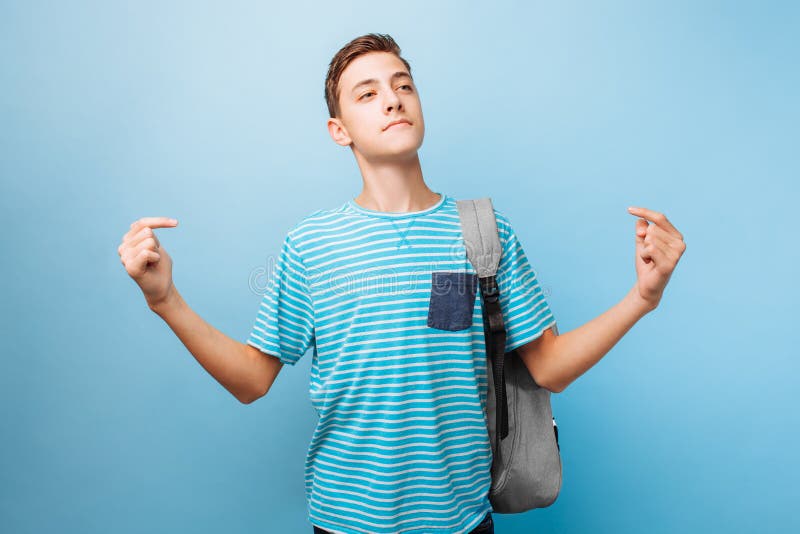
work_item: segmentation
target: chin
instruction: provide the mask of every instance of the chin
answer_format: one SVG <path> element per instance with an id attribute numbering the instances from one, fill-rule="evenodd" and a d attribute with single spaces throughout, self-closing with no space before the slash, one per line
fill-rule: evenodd
<path id="1" fill-rule="evenodd" d="M 384 160 L 403 159 L 415 156 L 422 143 L 423 139 L 421 138 L 408 138 L 403 140 L 398 139 L 391 143 L 370 146 L 368 150 L 364 151 L 359 150 L 354 144 L 354 150 L 359 153 L 363 157 L 369 160 Z"/>
<path id="2" fill-rule="evenodd" d="M 411 152 L 414 153 L 422 146 L 423 138 L 414 136 L 412 139 L 411 137 L 401 140 L 395 140 L 396 142 L 385 147 L 385 152 L 398 154 Z"/>
<path id="3" fill-rule="evenodd" d="M 408 157 L 416 155 L 421 143 L 410 143 L 406 145 L 391 148 L 383 152 L 382 156 L 393 157 L 401 157 L 405 156 Z"/>

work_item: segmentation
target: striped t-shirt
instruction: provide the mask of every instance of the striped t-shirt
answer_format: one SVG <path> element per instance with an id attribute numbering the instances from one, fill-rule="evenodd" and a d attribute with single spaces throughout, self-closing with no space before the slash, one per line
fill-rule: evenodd
<path id="1" fill-rule="evenodd" d="M 399 213 L 368 210 L 350 200 L 336 209 L 314 211 L 289 230 L 259 308 L 247 343 L 291 366 L 313 346 L 309 394 L 319 419 L 309 446 L 305 467 L 305 490 L 311 524 L 336 533 L 465 533 L 477 526 L 492 508 L 489 499 L 492 454 L 486 420 L 487 362 L 479 288 L 472 308 L 472 324 L 458 331 L 428 327 L 433 272 L 476 273 L 466 256 L 455 199 L 441 193 L 439 202 L 422 211 Z M 507 218 L 494 209 L 503 250 L 497 276 L 507 335 L 506 352 L 539 337 L 555 320 L 533 270 Z"/>

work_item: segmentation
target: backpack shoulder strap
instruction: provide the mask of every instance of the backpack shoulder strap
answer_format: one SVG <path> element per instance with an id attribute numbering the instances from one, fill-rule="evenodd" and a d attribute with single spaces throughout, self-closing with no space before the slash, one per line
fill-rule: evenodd
<path id="1" fill-rule="evenodd" d="M 472 200 L 458 200 L 457 204 L 464 243 L 468 258 L 477 273 L 480 285 L 485 337 L 490 370 L 493 378 L 490 382 L 490 394 L 494 389 L 497 414 L 490 414 L 490 420 L 496 427 L 495 437 L 496 441 L 495 450 L 496 458 L 499 457 L 500 440 L 506 438 L 509 432 L 507 394 L 504 368 L 505 354 L 506 332 L 499 300 L 499 288 L 495 279 L 502 253 L 493 205 L 489 197 Z"/>
<path id="2" fill-rule="evenodd" d="M 480 278 L 494 276 L 498 268 L 502 252 L 493 205 L 489 196 L 478 199 L 457 201 L 457 206 L 461 223 L 462 234 L 468 258 Z"/>

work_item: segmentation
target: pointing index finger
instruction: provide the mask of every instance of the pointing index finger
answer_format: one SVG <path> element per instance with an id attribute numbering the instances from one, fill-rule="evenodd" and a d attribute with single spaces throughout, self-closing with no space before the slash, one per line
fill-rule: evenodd
<path id="1" fill-rule="evenodd" d="M 680 232 L 669 222 L 666 216 L 662 213 L 639 207 L 629 207 L 628 210 L 631 214 L 644 218 L 652 222 L 677 236 L 681 236 Z"/>
<path id="2" fill-rule="evenodd" d="M 164 217 L 143 217 L 131 224 L 131 229 L 139 228 L 147 226 L 152 228 L 173 227 L 177 225 L 178 221 L 175 219 Z"/>

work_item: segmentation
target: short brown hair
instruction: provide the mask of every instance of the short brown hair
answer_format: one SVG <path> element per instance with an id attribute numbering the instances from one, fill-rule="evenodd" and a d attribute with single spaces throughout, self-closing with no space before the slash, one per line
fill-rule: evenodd
<path id="1" fill-rule="evenodd" d="M 325 98 L 331 119 L 340 115 L 339 99 L 340 93 L 339 82 L 341 75 L 346 68 L 355 58 L 370 52 L 387 52 L 395 54 L 404 64 L 410 75 L 411 71 L 410 65 L 401 55 L 401 49 L 390 35 L 370 33 L 356 38 L 352 40 L 339 50 L 330 62 L 325 84 Z"/>

